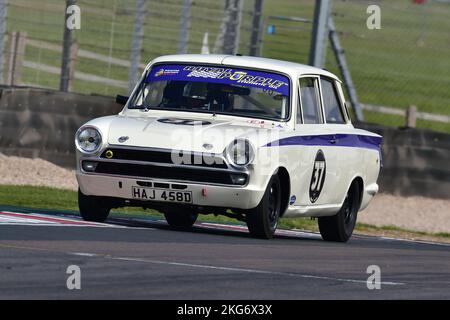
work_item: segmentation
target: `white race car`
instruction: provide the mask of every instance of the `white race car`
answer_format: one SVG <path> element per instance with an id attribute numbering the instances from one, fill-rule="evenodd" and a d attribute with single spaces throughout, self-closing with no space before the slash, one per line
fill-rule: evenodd
<path id="1" fill-rule="evenodd" d="M 91 221 L 104 221 L 113 207 L 134 206 L 156 209 L 163 212 L 169 225 L 181 228 L 190 228 L 195 222 L 199 213 L 227 215 L 246 222 L 251 235 L 261 238 L 273 238 L 280 217 L 317 217 L 321 234 L 324 240 L 345 242 L 351 237 L 359 211 L 365 208 L 378 190 L 377 180 L 382 164 L 380 147 L 383 137 L 370 132 L 354 128 L 350 121 L 340 81 L 334 74 L 321 69 L 299 64 L 262 58 L 224 55 L 171 55 L 158 58 L 149 63 L 136 87 L 130 97 L 117 96 L 116 101 L 126 106 L 119 114 L 95 119 L 82 126 L 76 133 L 77 161 L 77 177 L 79 185 L 79 208 L 83 219 Z"/>

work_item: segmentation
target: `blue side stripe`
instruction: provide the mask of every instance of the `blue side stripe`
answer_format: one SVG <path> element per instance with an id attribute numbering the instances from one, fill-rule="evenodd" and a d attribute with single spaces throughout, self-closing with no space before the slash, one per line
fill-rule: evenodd
<path id="1" fill-rule="evenodd" d="M 382 139 L 381 137 L 351 134 L 333 134 L 329 135 L 318 135 L 300 136 L 296 136 L 285 138 L 268 143 L 265 147 L 278 146 L 290 146 L 294 145 L 317 146 L 332 146 L 364 148 L 369 149 L 380 151 Z M 329 142 L 333 139 L 337 141 L 334 144 Z"/>

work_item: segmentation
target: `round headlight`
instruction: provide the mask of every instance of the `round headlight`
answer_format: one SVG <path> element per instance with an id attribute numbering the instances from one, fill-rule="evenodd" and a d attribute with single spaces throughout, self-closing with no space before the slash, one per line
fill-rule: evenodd
<path id="1" fill-rule="evenodd" d="M 252 162 L 254 158 L 254 150 L 252 146 L 248 140 L 242 139 L 236 139 L 228 146 L 226 151 L 228 160 L 232 164 L 236 166 L 246 166 Z"/>
<path id="2" fill-rule="evenodd" d="M 78 149 L 82 152 L 87 153 L 93 153 L 99 150 L 101 146 L 102 142 L 102 138 L 100 132 L 96 128 L 90 127 L 87 127 L 79 129 L 76 135 L 76 145 Z"/>

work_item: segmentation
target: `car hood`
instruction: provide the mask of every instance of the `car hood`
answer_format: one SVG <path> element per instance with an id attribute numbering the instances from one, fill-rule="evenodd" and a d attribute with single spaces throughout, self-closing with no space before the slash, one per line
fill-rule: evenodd
<path id="1" fill-rule="evenodd" d="M 267 141 L 260 141 L 260 133 L 270 131 L 268 127 L 274 126 L 271 122 L 259 120 L 232 120 L 195 117 L 139 117 L 119 116 L 111 121 L 109 129 L 108 140 L 108 145 L 117 145 L 153 148 L 184 150 L 199 152 L 222 153 L 229 144 L 236 138 L 246 138 L 253 142 L 256 147 Z"/>

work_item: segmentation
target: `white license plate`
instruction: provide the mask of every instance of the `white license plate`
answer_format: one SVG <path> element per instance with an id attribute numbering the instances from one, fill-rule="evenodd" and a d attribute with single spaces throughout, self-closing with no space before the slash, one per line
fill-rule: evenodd
<path id="1" fill-rule="evenodd" d="M 148 188 L 136 187 L 132 187 L 132 195 L 133 199 L 137 199 L 145 201 L 156 201 L 169 202 L 188 203 L 192 203 L 192 192 L 188 191 L 177 191 L 164 189 Z"/>

